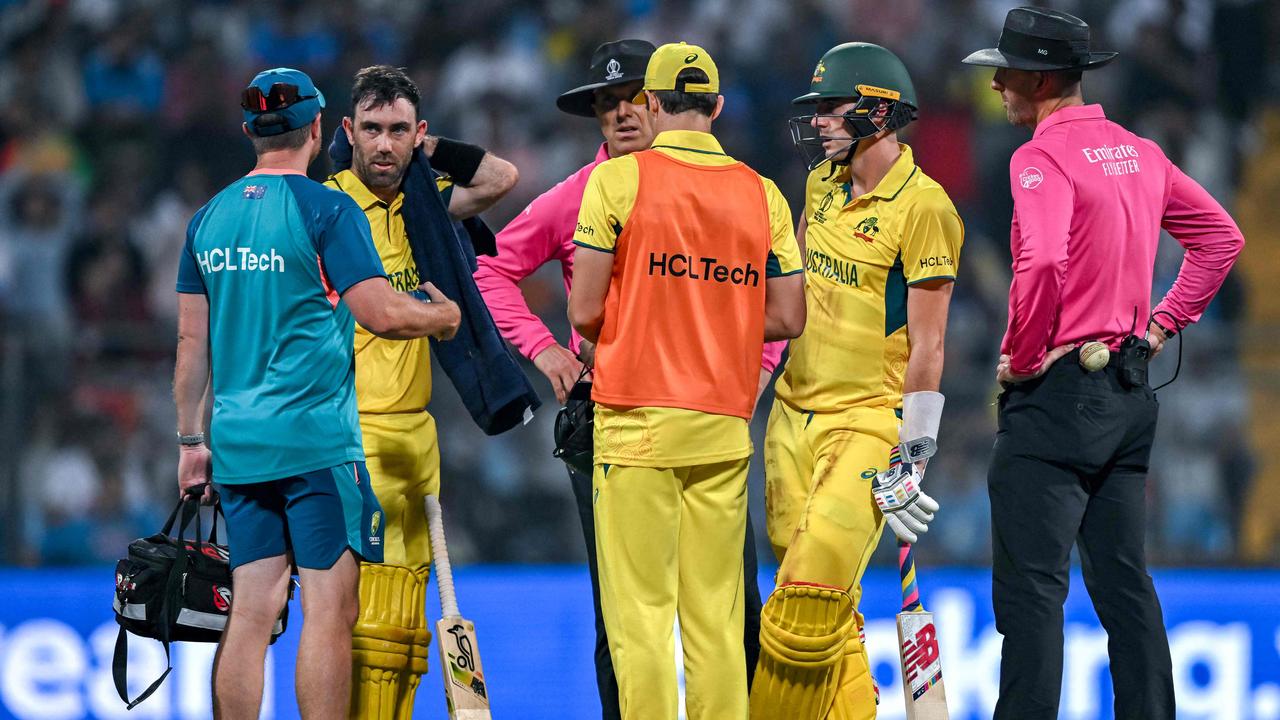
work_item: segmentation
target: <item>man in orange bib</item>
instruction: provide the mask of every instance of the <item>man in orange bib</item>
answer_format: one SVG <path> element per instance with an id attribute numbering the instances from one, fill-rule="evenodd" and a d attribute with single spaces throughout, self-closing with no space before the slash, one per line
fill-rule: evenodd
<path id="1" fill-rule="evenodd" d="M 586 339 L 597 342 L 593 397 L 595 401 L 593 497 L 602 609 L 617 677 L 623 718 L 659 720 L 678 717 L 673 624 L 679 614 L 685 667 L 687 718 L 747 718 L 747 690 L 742 639 L 744 582 L 741 544 L 746 518 L 746 474 L 752 447 L 747 428 L 755 400 L 763 342 L 798 337 L 804 326 L 803 274 L 788 206 L 774 184 L 725 154 L 709 129 L 723 107 L 716 65 L 703 48 L 680 43 L 661 46 L 650 59 L 638 104 L 644 102 L 653 116 L 657 134 L 651 149 L 606 161 L 593 170 L 585 191 L 575 233 L 574 273 L 569 305 L 570 322 Z"/>

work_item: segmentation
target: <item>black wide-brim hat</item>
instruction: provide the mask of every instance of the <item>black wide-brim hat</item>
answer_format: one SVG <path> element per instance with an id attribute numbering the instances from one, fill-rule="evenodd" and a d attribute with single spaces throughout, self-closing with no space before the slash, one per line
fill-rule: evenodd
<path id="1" fill-rule="evenodd" d="M 570 114 L 588 117 L 596 117 L 592 106 L 595 89 L 638 81 L 643 81 L 649 59 L 656 49 L 652 43 L 638 39 L 624 39 L 600 45 L 593 53 L 588 74 L 588 83 L 561 94 L 556 101 L 557 107 L 562 111 Z"/>
<path id="2" fill-rule="evenodd" d="M 1059 11 L 1027 7 L 1019 7 L 1008 12 L 997 47 L 980 50 L 971 54 L 963 60 L 965 64 L 1033 71 L 1088 70 L 1100 67 L 1116 57 L 1116 52 L 1092 52 L 1089 26 L 1081 19 Z"/>

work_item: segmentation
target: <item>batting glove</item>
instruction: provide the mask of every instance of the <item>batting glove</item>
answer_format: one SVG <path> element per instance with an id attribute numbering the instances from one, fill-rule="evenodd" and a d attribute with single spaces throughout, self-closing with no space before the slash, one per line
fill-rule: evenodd
<path id="1" fill-rule="evenodd" d="M 929 437 L 903 443 L 893 449 L 890 455 L 889 468 L 875 477 L 872 484 L 873 497 L 890 527 L 901 542 L 916 543 L 920 534 L 927 532 L 928 526 L 939 507 L 937 502 L 922 491 L 921 486 L 923 472 L 917 467 L 917 463 L 936 453 L 936 443 Z"/>

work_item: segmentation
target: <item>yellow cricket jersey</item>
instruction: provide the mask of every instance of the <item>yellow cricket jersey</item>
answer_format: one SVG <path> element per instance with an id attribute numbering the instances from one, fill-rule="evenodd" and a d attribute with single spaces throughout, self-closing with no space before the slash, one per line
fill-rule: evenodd
<path id="1" fill-rule="evenodd" d="M 392 340 L 377 337 L 357 323 L 355 329 L 356 388 L 359 413 L 394 413 L 423 411 L 431 398 L 431 377 L 428 339 Z M 375 196 L 351 170 L 344 170 L 329 178 L 325 184 L 348 194 L 365 211 L 371 228 L 373 240 L 393 289 L 400 292 L 413 291 L 421 282 L 405 230 L 402 214 L 403 194 L 399 193 L 389 205 Z M 436 181 L 447 202 L 452 185 L 445 177 Z"/>
<path id="2" fill-rule="evenodd" d="M 747 423 L 743 418 L 668 407 L 613 408 L 597 403 L 594 432 L 597 456 L 602 462 L 645 467 L 675 467 L 724 461 L 749 456 L 752 452 Z M 594 169 L 585 189 L 574 240 L 576 244 L 612 253 L 636 202 L 640 170 L 635 157 L 625 156 L 606 161 Z M 785 199 L 771 180 L 761 177 L 770 221 L 771 249 L 765 270 L 766 279 L 802 272 L 790 211 Z M 711 134 L 691 131 L 669 131 L 658 134 L 651 148 L 682 162 L 703 165 L 728 165 L 738 162 L 727 155 Z"/>
<path id="3" fill-rule="evenodd" d="M 909 147 L 901 144 L 901 156 L 872 192 L 853 198 L 846 168 L 825 163 L 809 174 L 806 186 L 805 215 L 805 250 L 807 322 L 803 335 L 791 342 L 788 360 L 776 388 L 777 395 L 792 406 L 804 410 L 823 412 L 870 406 L 900 407 L 903 381 L 909 353 L 907 326 L 907 286 L 931 279 L 955 279 L 963 236 L 963 223 L 944 189 L 920 170 Z"/>

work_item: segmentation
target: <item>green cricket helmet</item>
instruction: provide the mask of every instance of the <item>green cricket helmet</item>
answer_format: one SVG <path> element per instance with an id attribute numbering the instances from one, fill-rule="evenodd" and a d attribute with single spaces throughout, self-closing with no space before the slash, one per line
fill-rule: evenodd
<path id="1" fill-rule="evenodd" d="M 871 137 L 882 131 L 901 129 L 917 117 L 917 104 L 914 86 L 905 65 L 895 54 L 881 46 L 860 42 L 851 42 L 836 46 L 823 55 L 814 70 L 809 92 L 794 99 L 792 104 L 803 105 L 846 99 L 853 101 L 854 106 L 841 115 L 817 113 L 790 118 L 789 124 L 793 141 L 800 150 L 811 171 L 829 159 L 839 164 L 851 161 L 859 140 Z M 849 145 L 831 153 L 824 150 L 823 143 L 832 139 L 823 137 L 813 125 L 817 117 L 842 117 L 851 136 Z"/>

